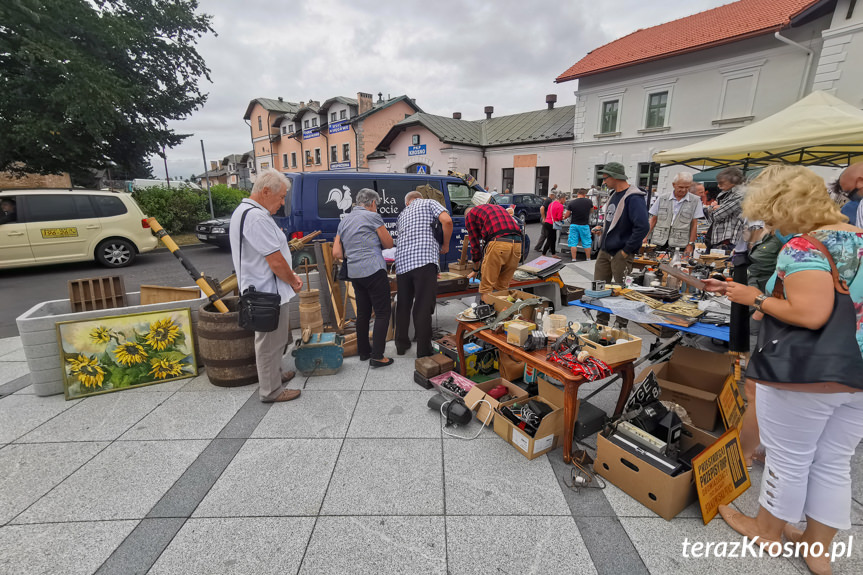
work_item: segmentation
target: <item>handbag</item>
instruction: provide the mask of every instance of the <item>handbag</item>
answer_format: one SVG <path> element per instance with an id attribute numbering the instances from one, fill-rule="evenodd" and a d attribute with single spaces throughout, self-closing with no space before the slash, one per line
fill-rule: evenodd
<path id="1" fill-rule="evenodd" d="M 251 284 L 239 297 L 238 310 L 238 326 L 244 329 L 257 332 L 271 332 L 276 330 L 279 324 L 281 297 L 278 293 L 260 292 Z M 242 273 L 242 253 L 244 237 L 243 233 L 245 219 L 250 210 L 246 210 L 242 215 L 240 227 L 240 244 L 238 281 L 241 281 Z M 255 205 L 253 209 L 259 209 Z"/>
<path id="2" fill-rule="evenodd" d="M 342 250 L 343 260 L 336 277 L 336 280 L 349 281 L 348 270 L 348 260 L 345 252 L 343 243 L 341 242 L 341 238 L 339 238 L 339 241 L 342 246 Z"/>
<path id="3" fill-rule="evenodd" d="M 846 284 L 840 277 L 832 256 L 822 243 L 809 234 L 803 237 L 822 253 L 830 263 L 834 284 L 834 303 L 832 313 L 825 325 L 816 330 L 791 325 L 765 314 L 755 350 L 750 358 L 745 377 L 764 383 L 811 383 L 834 382 L 863 389 L 863 359 L 856 337 L 856 312 Z M 772 295 L 780 299 L 785 299 L 782 279 L 777 278 Z"/>

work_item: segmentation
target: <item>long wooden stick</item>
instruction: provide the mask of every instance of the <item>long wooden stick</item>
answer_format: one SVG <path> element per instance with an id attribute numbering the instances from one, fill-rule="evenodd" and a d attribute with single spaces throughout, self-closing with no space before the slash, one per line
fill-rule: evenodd
<path id="1" fill-rule="evenodd" d="M 190 262 L 186 260 L 179 247 L 170 237 L 155 218 L 150 217 L 148 222 L 153 232 L 165 245 L 180 262 L 203 292 L 213 304 L 217 310 L 223 313 L 228 313 L 229 310 L 205 279 L 203 274 L 199 272 Z"/>

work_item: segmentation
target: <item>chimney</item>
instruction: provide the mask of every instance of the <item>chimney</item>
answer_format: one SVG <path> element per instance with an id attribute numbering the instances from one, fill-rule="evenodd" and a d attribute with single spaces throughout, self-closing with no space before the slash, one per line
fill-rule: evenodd
<path id="1" fill-rule="evenodd" d="M 382 92 L 379 92 L 378 95 L 378 103 L 383 103 Z"/>
<path id="2" fill-rule="evenodd" d="M 491 119 L 494 111 L 494 107 L 492 106 L 486 106 L 484 109 L 485 114 L 487 119 Z"/>
<path id="3" fill-rule="evenodd" d="M 300 101 L 299 104 L 299 108 L 301 109 L 306 106 L 304 101 Z"/>
<path id="4" fill-rule="evenodd" d="M 549 110 L 553 109 L 555 104 L 557 100 L 557 95 L 555 94 L 550 94 L 546 96 L 546 101 Z"/>
<path id="5" fill-rule="evenodd" d="M 283 97 L 279 96 L 278 99 L 279 102 L 283 102 Z"/>
<path id="6" fill-rule="evenodd" d="M 454 112 L 452 115 L 453 119 L 461 120 L 462 116 L 463 115 L 459 112 Z"/>
<path id="7" fill-rule="evenodd" d="M 211 160 L 210 162 L 211 166 L 211 170 L 217 170 L 219 166 L 217 161 Z"/>
<path id="8" fill-rule="evenodd" d="M 374 97 L 369 93 L 357 92 L 358 110 L 358 114 L 362 114 L 367 111 L 371 109 L 373 106 L 372 98 Z"/>

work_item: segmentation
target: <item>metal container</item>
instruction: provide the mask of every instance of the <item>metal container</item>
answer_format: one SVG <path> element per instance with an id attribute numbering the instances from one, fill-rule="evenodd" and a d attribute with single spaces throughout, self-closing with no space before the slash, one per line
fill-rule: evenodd
<path id="1" fill-rule="evenodd" d="M 291 353 L 294 358 L 296 368 L 303 376 L 320 375 L 331 375 L 336 374 L 340 371 L 343 361 L 343 336 L 333 333 L 313 333 L 307 343 L 299 339 Z"/>

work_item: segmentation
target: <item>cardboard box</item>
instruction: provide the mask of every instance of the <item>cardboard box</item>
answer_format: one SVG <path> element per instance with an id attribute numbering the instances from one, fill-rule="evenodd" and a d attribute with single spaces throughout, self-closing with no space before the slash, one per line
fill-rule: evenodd
<path id="1" fill-rule="evenodd" d="M 507 343 L 519 346 L 523 346 L 526 342 L 529 334 L 536 329 L 536 324 L 519 320 L 513 320 L 515 321 L 506 322 L 505 327 L 507 338 Z"/>
<path id="2" fill-rule="evenodd" d="M 579 336 L 585 350 L 592 356 L 608 364 L 624 362 L 629 360 L 638 358 L 641 354 L 642 344 L 642 339 L 630 334 L 629 340 L 623 343 L 605 346 L 599 344 L 591 341 L 585 337 Z"/>
<path id="3" fill-rule="evenodd" d="M 519 290 L 502 290 L 500 291 L 484 294 L 482 297 L 482 301 L 493 306 L 497 313 L 504 311 L 509 308 L 512 304 L 507 298 L 511 296 L 516 299 L 527 300 L 538 296 Z M 533 306 L 521 309 L 520 314 L 523 319 L 527 321 L 533 321 L 536 311 Z"/>
<path id="4" fill-rule="evenodd" d="M 438 373 L 443 373 L 455 370 L 455 361 L 441 353 L 430 356 L 433 361 L 437 363 L 440 368 Z"/>
<path id="5" fill-rule="evenodd" d="M 730 355 L 716 353 L 678 346 L 674 351 L 669 361 L 653 365 L 639 374 L 635 381 L 642 381 L 650 371 L 655 373 L 662 391 L 660 399 L 674 402 L 685 408 L 694 425 L 702 429 L 713 430 L 716 426 L 718 414 L 717 399 L 723 388 L 728 377 L 732 375 L 734 358 Z"/>
<path id="6" fill-rule="evenodd" d="M 476 410 L 476 416 L 479 421 L 484 422 L 489 413 L 498 407 L 500 402 L 492 397 L 487 395 L 487 392 L 498 385 L 503 385 L 508 389 L 508 393 L 518 399 L 524 399 L 528 397 L 528 393 L 520 387 L 503 378 L 497 378 L 484 382 L 475 384 L 464 399 L 466 404 L 469 408 L 481 400 L 487 401 L 492 407 L 484 403 L 479 403 Z M 489 418 L 489 426 L 493 420 Z"/>
<path id="7" fill-rule="evenodd" d="M 670 520 L 697 499 L 697 495 L 693 471 L 689 470 L 674 477 L 638 458 L 605 438 L 602 434 L 597 434 L 597 453 L 594 465 L 594 471 L 604 478 L 665 519 Z M 680 443 L 682 452 L 699 443 L 707 447 L 713 444 L 718 438 L 690 425 L 684 424 Z"/>
<path id="8" fill-rule="evenodd" d="M 463 346 L 466 364 L 465 373 L 469 376 L 474 376 L 483 373 L 490 373 L 497 370 L 499 366 L 498 357 L 498 350 L 493 345 L 486 348 L 474 343 L 468 343 Z M 449 335 L 432 342 L 432 346 L 435 351 L 453 360 L 455 366 L 453 370 L 459 369 L 458 360 L 458 353 L 455 347 L 455 336 Z"/>
<path id="9" fill-rule="evenodd" d="M 532 399 L 540 401 L 551 407 L 554 410 L 543 418 L 534 437 L 530 437 L 506 418 L 496 413 L 494 419 L 494 430 L 499 436 L 512 445 L 521 453 L 530 460 L 540 456 L 556 448 L 562 436 L 564 420 L 563 415 L 563 391 L 555 387 L 539 377 L 539 395 L 535 397 L 518 399 L 502 403 L 497 407 L 510 406 L 515 403 L 523 404 Z"/>

